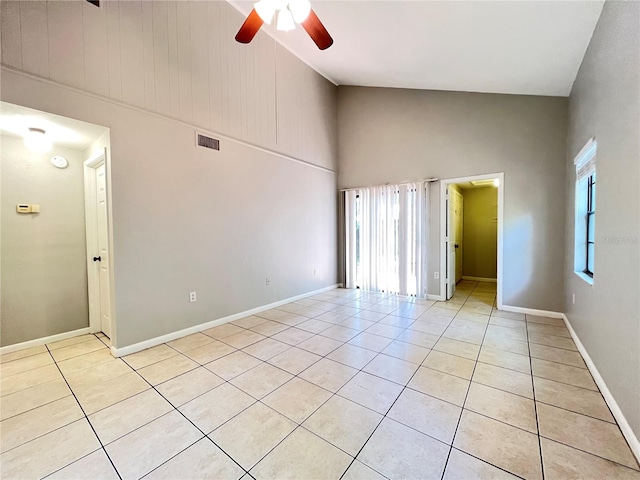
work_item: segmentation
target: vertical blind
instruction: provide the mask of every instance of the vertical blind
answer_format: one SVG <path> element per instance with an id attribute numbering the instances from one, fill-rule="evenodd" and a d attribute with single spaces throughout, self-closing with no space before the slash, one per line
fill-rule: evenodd
<path id="1" fill-rule="evenodd" d="M 397 185 L 387 185 L 344 191 L 345 254 L 346 288 L 361 288 L 365 290 L 415 296 L 421 298 L 426 297 L 427 224 L 429 183 L 425 182 Z"/>

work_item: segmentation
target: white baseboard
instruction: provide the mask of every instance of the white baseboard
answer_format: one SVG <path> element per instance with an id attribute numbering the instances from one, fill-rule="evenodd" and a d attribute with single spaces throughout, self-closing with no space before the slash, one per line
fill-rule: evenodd
<path id="1" fill-rule="evenodd" d="M 428 294 L 427 296 L 427 300 L 440 301 L 445 301 L 445 299 L 443 296 L 439 295 L 432 294 Z"/>
<path id="2" fill-rule="evenodd" d="M 612 394 L 606 384 L 572 326 L 567 316 L 563 313 L 519 307 L 504 305 L 501 310 L 513 312 L 553 318 L 559 318 L 563 320 L 570 334 L 603 396 L 622 432 L 629 446 L 637 461 L 640 463 L 640 442 L 625 417 Z"/>
<path id="3" fill-rule="evenodd" d="M 0 354 L 5 354 L 20 350 L 51 343 L 86 334 L 91 333 L 89 326 L 84 328 L 53 335 L 11 345 L 0 347 Z"/>
<path id="4" fill-rule="evenodd" d="M 111 352 L 114 357 L 119 357 L 127 355 L 171 341 L 191 334 L 196 333 L 233 321 L 289 303 L 311 296 L 326 292 L 332 290 L 341 286 L 343 284 L 336 284 L 331 286 L 289 298 L 241 312 L 191 327 L 150 339 L 134 344 L 117 348 L 111 345 Z"/>
<path id="5" fill-rule="evenodd" d="M 495 278 L 478 277 L 470 276 L 462 276 L 462 280 L 476 281 L 479 282 L 497 283 L 497 279 Z"/>
<path id="6" fill-rule="evenodd" d="M 498 309 L 500 310 L 517 313 L 521 313 L 526 314 L 551 318 L 565 318 L 563 313 L 551 311 L 534 309 L 522 307 L 512 306 L 507 305 L 503 305 Z"/>
<path id="7" fill-rule="evenodd" d="M 624 415 L 588 353 L 572 326 L 567 316 L 563 314 L 561 315 L 570 334 L 585 362 L 603 396 L 633 453 L 637 461 L 640 463 L 640 442 L 627 421 Z"/>

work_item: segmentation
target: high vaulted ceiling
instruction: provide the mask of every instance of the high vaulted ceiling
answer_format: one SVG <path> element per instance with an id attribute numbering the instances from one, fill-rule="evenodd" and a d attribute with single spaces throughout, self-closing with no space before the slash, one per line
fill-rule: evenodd
<path id="1" fill-rule="evenodd" d="M 301 27 L 291 32 L 276 32 L 274 23 L 261 27 L 314 69 L 338 85 L 356 85 L 386 87 L 558 96 L 568 96 L 603 6 L 603 0 L 573 1 L 402 1 L 359 1 L 347 0 L 335 1 L 311 0 L 312 6 L 336 42 L 326 51 L 319 51 Z M 245 15 L 251 11 L 253 1 L 229 0 L 233 5 Z"/>

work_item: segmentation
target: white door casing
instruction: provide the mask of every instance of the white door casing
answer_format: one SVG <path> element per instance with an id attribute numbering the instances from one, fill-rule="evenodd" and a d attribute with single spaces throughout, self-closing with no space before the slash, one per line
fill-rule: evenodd
<path id="1" fill-rule="evenodd" d="M 106 158 L 106 150 L 85 162 L 85 207 L 87 247 L 87 265 L 88 275 L 90 327 L 92 332 L 101 331 L 111 338 L 111 267 L 109 241 L 109 215 Z"/>

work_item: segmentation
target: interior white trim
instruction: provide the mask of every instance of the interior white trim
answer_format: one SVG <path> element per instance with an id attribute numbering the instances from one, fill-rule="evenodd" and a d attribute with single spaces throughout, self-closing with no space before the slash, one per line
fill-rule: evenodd
<path id="1" fill-rule="evenodd" d="M 550 318 L 563 318 L 564 314 L 560 312 L 551 311 L 535 309 L 523 307 L 503 305 L 497 309 L 509 312 L 520 313 L 538 316 L 542 316 Z"/>
<path id="2" fill-rule="evenodd" d="M 336 171 L 329 168 L 314 164 L 304 160 L 279 152 L 239 139 L 209 130 L 207 127 L 189 123 L 149 110 L 131 105 L 81 89 L 63 84 L 5 65 L 0 65 L 0 75 L 5 71 L 38 81 L 84 95 L 122 107 L 134 111 L 140 112 L 179 124 L 191 128 L 197 127 L 201 133 L 217 138 L 221 140 L 230 141 L 291 161 L 335 175 Z"/>
<path id="3" fill-rule="evenodd" d="M 589 355 L 572 326 L 567 316 L 562 313 L 562 317 L 569 332 L 595 381 L 620 428 L 636 459 L 640 464 L 640 441 L 633 431 L 616 401 Z"/>
<path id="4" fill-rule="evenodd" d="M 593 277 L 588 276 L 588 275 L 583 272 L 578 271 L 574 271 L 574 275 L 575 274 L 581 279 L 587 283 L 588 285 L 593 286 L 594 281 Z"/>
<path id="5" fill-rule="evenodd" d="M 597 143 L 595 137 L 591 137 L 586 143 L 574 159 L 574 164 L 578 170 L 579 169 L 592 159 L 596 155 L 597 147 Z"/>
<path id="6" fill-rule="evenodd" d="M 500 310 L 554 318 L 562 318 L 571 336 L 604 398 L 633 453 L 637 461 L 640 463 L 640 441 L 633 431 L 616 401 L 587 351 L 572 326 L 568 318 L 564 313 L 511 306 L 504 305 Z"/>
<path id="7" fill-rule="evenodd" d="M 342 284 L 335 284 L 333 285 L 265 305 L 224 317 L 211 321 L 157 337 L 134 344 L 118 348 L 111 346 L 111 352 L 114 357 L 119 357 L 127 355 L 171 341 L 191 334 L 196 333 L 233 321 L 252 315 L 298 300 L 329 291 L 342 286 Z"/>
<path id="8" fill-rule="evenodd" d="M 442 295 L 427 294 L 427 300 L 440 301 L 445 301 L 445 299 Z"/>
<path id="9" fill-rule="evenodd" d="M 53 335 L 11 345 L 0 347 L 0 355 L 17 351 L 33 347 L 55 342 L 90 333 L 90 327 L 86 327 L 80 329 Z"/>
<path id="10" fill-rule="evenodd" d="M 497 253 L 497 303 L 498 309 L 502 309 L 503 295 L 503 243 L 504 221 L 504 172 L 493 173 L 440 180 L 440 297 L 446 297 L 446 207 L 446 186 L 452 184 L 468 182 L 474 180 L 499 179 L 498 192 L 498 220 Z"/>
<path id="11" fill-rule="evenodd" d="M 462 279 L 463 280 L 475 281 L 480 282 L 497 283 L 497 278 L 476 277 L 472 276 L 464 276 L 463 274 Z"/>
<path id="12" fill-rule="evenodd" d="M 96 192 L 95 175 L 93 175 L 93 170 L 104 163 L 106 172 L 106 148 L 84 161 L 84 186 L 85 208 L 85 221 L 87 253 L 87 262 L 89 301 L 89 327 L 91 332 L 94 333 L 101 331 L 101 321 L 99 313 L 95 307 L 95 301 L 100 301 L 100 291 L 97 276 L 96 266 L 94 262 L 88 262 L 91 256 L 90 252 L 97 252 L 98 239 L 96 235 L 97 214 L 95 211 L 95 198 Z M 109 248 L 109 259 L 113 254 L 110 241 Z M 91 299 L 94 299 L 93 309 Z M 113 285 L 111 285 L 111 292 L 113 292 Z M 109 203 L 106 207 L 110 210 Z"/>

